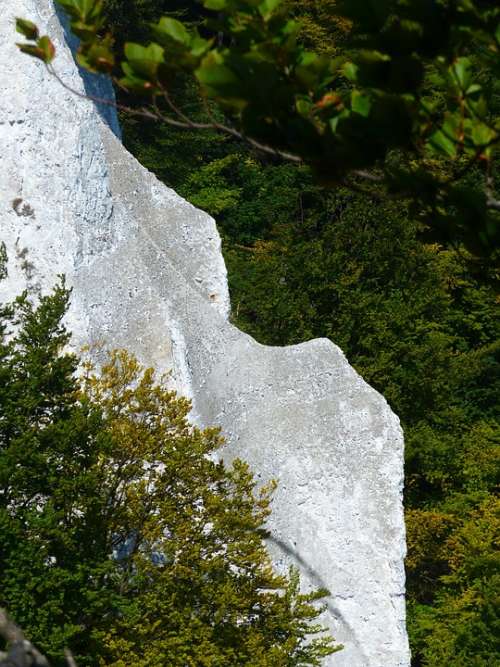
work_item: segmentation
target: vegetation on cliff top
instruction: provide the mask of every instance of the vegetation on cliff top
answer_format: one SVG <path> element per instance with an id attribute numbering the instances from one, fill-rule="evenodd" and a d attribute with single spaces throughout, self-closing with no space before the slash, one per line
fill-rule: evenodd
<path id="1" fill-rule="evenodd" d="M 222 110 L 204 102 L 190 74 L 192 66 L 176 76 L 170 91 L 175 106 L 188 111 L 193 123 L 226 123 L 228 117 L 247 133 L 282 150 L 297 150 L 310 167 L 257 151 L 241 138 L 194 127 L 181 131 L 139 118 L 123 117 L 125 143 L 144 164 L 191 201 L 216 216 L 223 238 L 236 323 L 263 343 L 292 344 L 314 336 L 327 336 L 341 346 L 363 377 L 384 394 L 403 421 L 406 437 L 406 504 L 409 553 L 407 560 L 409 625 L 414 667 L 488 667 L 499 662 L 498 600 L 499 578 L 498 522 L 500 353 L 498 298 L 495 288 L 499 221 L 493 204 L 498 198 L 496 139 L 485 138 L 477 119 L 495 133 L 499 127 L 498 66 L 499 10 L 496 2 L 321 2 L 317 0 L 289 0 L 286 4 L 304 27 L 296 43 L 333 59 L 346 56 L 358 68 L 338 84 L 342 107 L 333 102 L 317 109 L 320 99 L 305 100 L 289 114 L 313 124 L 315 133 L 326 120 L 330 131 L 349 142 L 348 160 L 340 159 L 334 137 L 318 151 L 315 137 L 305 148 L 277 132 L 278 141 L 261 127 L 266 114 L 254 113 L 252 86 L 243 98 L 253 111 L 243 119 L 229 103 Z M 207 13 L 196 2 L 134 1 L 108 0 L 109 26 L 119 44 L 146 38 L 146 25 L 166 14 L 200 25 Z M 411 125 L 411 146 L 403 146 L 408 126 L 391 120 L 389 130 L 402 130 L 398 146 L 384 140 L 382 155 L 366 150 L 368 164 L 355 162 L 365 145 L 370 149 L 377 122 L 377 85 L 384 103 L 414 95 L 433 109 L 425 124 Z M 346 180 L 337 176 L 335 187 L 325 190 L 319 183 L 335 157 L 333 172 L 370 168 L 385 181 L 374 185 L 359 175 Z M 214 46 L 226 65 L 237 55 L 237 34 L 223 21 Z M 358 54 L 359 41 L 384 57 L 365 60 Z M 218 102 L 228 100 L 219 80 L 211 87 Z M 258 3 L 234 2 L 239 11 L 252 13 Z M 394 10 L 424 12 L 427 16 L 390 14 Z M 204 40 L 214 33 L 211 25 L 201 28 Z M 336 11 L 340 6 L 351 10 L 347 19 Z M 272 109 L 269 118 L 288 127 Z M 141 81 L 153 83 L 156 70 Z M 309 136 L 301 123 L 298 137 Z M 350 115 L 333 123 L 346 109 Z M 395 172 L 402 181 L 390 181 Z M 352 21 L 360 22 L 353 33 Z"/>
<path id="2" fill-rule="evenodd" d="M 264 343 L 284 345 L 326 335 L 340 345 L 362 376 L 385 395 L 403 423 L 406 440 L 406 474 L 405 499 L 408 540 L 408 622 L 414 666 L 439 667 L 488 667 L 498 661 L 498 594 L 499 582 L 497 489 L 499 478 L 500 315 L 496 286 L 477 272 L 463 245 L 436 238 L 415 217 L 411 201 L 389 199 L 378 189 L 364 194 L 343 186 L 328 191 L 318 185 L 307 167 L 285 163 L 248 148 L 245 143 L 209 131 L 179 130 L 122 116 L 126 144 L 144 164 L 191 201 L 216 216 L 228 267 L 235 323 Z M 331 26 L 325 19 L 325 3 L 299 0 L 293 3 L 294 12 L 306 20 L 305 38 L 319 51 L 333 53 L 342 45 L 342 25 Z M 194 86 L 182 79 L 175 90 L 179 103 L 203 117 Z M 194 13 L 197 3 L 186 3 Z"/>
<path id="3" fill-rule="evenodd" d="M 263 541 L 273 485 L 258 489 L 248 466 L 238 459 L 228 468 L 215 455 L 223 440 L 216 429 L 198 430 L 187 423 L 190 404 L 157 382 L 151 369 L 144 370 L 125 352 L 113 352 L 100 372 L 63 350 L 70 337 L 61 322 L 70 295 L 61 284 L 34 309 L 26 295 L 0 309 L 0 607 L 5 607 L 34 644 L 57 665 L 66 664 L 63 651 L 69 646 L 79 666 L 212 666 L 285 667 L 321 664 L 321 657 L 338 650 L 317 622 L 325 591 L 300 594 L 298 574 L 278 575 L 273 569 Z"/>

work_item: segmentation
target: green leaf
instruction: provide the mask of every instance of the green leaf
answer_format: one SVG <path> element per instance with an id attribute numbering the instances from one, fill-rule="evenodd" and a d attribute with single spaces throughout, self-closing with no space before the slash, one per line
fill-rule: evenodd
<path id="1" fill-rule="evenodd" d="M 16 20 L 16 31 L 23 35 L 28 39 L 33 41 L 38 39 L 39 35 L 39 31 L 37 26 L 33 22 L 18 18 Z"/>
<path id="2" fill-rule="evenodd" d="M 28 55 L 44 61 L 44 53 L 39 47 L 30 44 L 26 44 L 16 43 L 16 45 L 22 53 L 24 53 Z"/>
<path id="3" fill-rule="evenodd" d="M 217 87 L 223 85 L 229 85 L 238 83 L 238 80 L 235 74 L 227 66 L 214 64 L 207 67 L 202 67 L 197 70 L 197 75 L 200 82 L 206 85 Z"/>
<path id="4" fill-rule="evenodd" d="M 78 37 L 82 40 L 88 41 L 89 40 L 93 40 L 96 36 L 97 31 L 98 27 L 91 24 L 84 23 L 83 21 L 74 21 L 71 25 L 72 32 Z"/>
<path id="5" fill-rule="evenodd" d="M 356 90 L 352 92 L 351 99 L 351 106 L 353 111 L 358 114 L 364 117 L 368 117 L 370 113 L 372 105 L 370 98 L 366 95 Z"/>
<path id="6" fill-rule="evenodd" d="M 164 53 L 164 49 L 159 45 L 155 43 L 150 44 L 148 47 L 144 47 L 136 43 L 129 42 L 125 44 L 125 55 L 128 61 L 149 61 L 159 63 L 163 61 Z"/>
<path id="7" fill-rule="evenodd" d="M 454 62 L 450 68 L 451 73 L 454 81 L 457 83 L 461 90 L 465 91 L 471 84 L 471 60 L 467 57 L 460 57 Z"/>
<path id="8" fill-rule="evenodd" d="M 81 66 L 90 71 L 98 73 L 108 73 L 112 71 L 115 63 L 115 59 L 110 47 L 110 40 L 103 40 L 91 45 L 90 47 L 79 51 L 77 55 L 77 60 L 80 65 Z"/>
<path id="9" fill-rule="evenodd" d="M 282 0 L 263 0 L 258 7 L 259 12 L 263 17 L 264 19 L 268 20 L 272 16 L 274 12 L 281 3 L 282 5 Z"/>
<path id="10" fill-rule="evenodd" d="M 158 68 L 164 61 L 164 49 L 159 45 L 155 43 L 150 44 L 148 47 L 144 47 L 139 44 L 133 43 L 125 43 L 125 55 L 128 63 L 122 63 L 122 67 L 125 71 L 125 64 L 137 75 L 141 78 L 147 81 L 152 82 L 156 80 Z"/>
<path id="11" fill-rule="evenodd" d="M 300 98 L 296 100 L 296 108 L 298 113 L 304 117 L 308 117 L 313 107 L 311 100 L 307 98 Z"/>
<path id="12" fill-rule="evenodd" d="M 218 11 L 225 9 L 227 6 L 227 0 L 204 0 L 203 3 L 204 7 L 211 10 Z"/>
<path id="13" fill-rule="evenodd" d="M 202 61 L 200 66 L 194 73 L 201 84 L 211 88 L 217 94 L 233 92 L 234 87 L 239 85 L 239 79 L 231 69 L 225 64 L 223 56 L 219 53 L 215 52 L 210 52 Z"/>
<path id="14" fill-rule="evenodd" d="M 85 16 L 85 9 L 84 4 L 85 0 L 57 0 L 57 2 L 70 16 L 76 20 L 84 20 Z"/>
<path id="15" fill-rule="evenodd" d="M 496 134 L 493 130 L 484 124 L 479 122 L 475 122 L 472 128 L 471 134 L 472 140 L 475 146 L 479 147 L 488 145 L 491 141 L 495 138 Z"/>
<path id="16" fill-rule="evenodd" d="M 149 81 L 137 75 L 133 68 L 125 61 L 122 65 L 123 72 L 125 73 L 125 77 L 122 77 L 119 82 L 123 87 L 130 91 L 141 95 L 155 93 L 155 86 Z"/>
<path id="17" fill-rule="evenodd" d="M 155 32 L 160 35 L 165 35 L 177 42 L 186 46 L 190 45 L 191 37 L 187 29 L 183 23 L 175 19 L 168 17 L 162 17 L 158 24 L 155 27 Z"/>
<path id="18" fill-rule="evenodd" d="M 343 68 L 343 72 L 347 79 L 353 82 L 357 81 L 358 78 L 359 68 L 356 64 L 352 62 L 347 62 Z"/>
<path id="19" fill-rule="evenodd" d="M 208 40 L 198 36 L 192 38 L 190 46 L 190 52 L 193 57 L 198 58 L 204 55 L 213 44 L 213 40 Z"/>
<path id="20" fill-rule="evenodd" d="M 469 86 L 465 92 L 467 96 L 473 95 L 481 91 L 482 90 L 482 86 L 478 84 L 473 84 Z"/>
<path id="21" fill-rule="evenodd" d="M 22 44 L 17 44 L 18 48 L 24 53 L 41 60 L 47 64 L 51 63 L 55 56 L 55 48 L 49 37 L 43 36 L 37 41 L 35 45 Z"/>
<path id="22" fill-rule="evenodd" d="M 432 152 L 444 154 L 450 157 L 455 157 L 457 152 L 457 144 L 441 130 L 438 130 L 432 134 L 428 141 L 428 145 Z"/>

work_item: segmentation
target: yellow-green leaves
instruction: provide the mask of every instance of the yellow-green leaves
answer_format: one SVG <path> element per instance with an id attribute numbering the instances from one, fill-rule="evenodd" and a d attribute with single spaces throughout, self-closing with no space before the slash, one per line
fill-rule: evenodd
<path id="1" fill-rule="evenodd" d="M 20 18 L 16 18 L 16 30 L 26 38 L 30 43 L 18 43 L 17 45 L 21 52 L 41 60 L 47 64 L 51 63 L 55 56 L 55 47 L 48 36 L 44 36 L 40 37 L 38 27 L 33 22 Z"/>
<path id="2" fill-rule="evenodd" d="M 97 494 L 111 492 L 108 537 L 121 552 L 115 577 L 116 587 L 130 604 L 124 604 L 111 623 L 99 624 L 98 631 L 109 666 L 162 664 L 167 653 L 171 665 L 202 664 L 209 656 L 211 664 L 233 664 L 238 655 L 238 664 L 267 667 L 272 656 L 290 666 L 318 664 L 314 657 L 335 651 L 332 640 L 321 633 L 311 646 L 308 635 L 316 635 L 319 629 L 310 623 L 321 611 L 315 604 L 325 595 L 321 590 L 302 596 L 296 574 L 291 579 L 275 574 L 263 542 L 273 483 L 257 491 L 249 466 L 237 459 L 230 469 L 215 461 L 214 452 L 223 442 L 217 429 L 200 430 L 189 425 L 187 418 L 191 404 L 155 382 L 153 369 L 143 370 L 135 359 L 123 351 L 115 351 L 98 375 L 88 368 L 83 380 L 83 396 L 102 410 L 104 418 L 103 429 L 109 439 L 100 459 L 101 481 Z M 221 642 L 220 625 L 225 627 L 225 639 Z"/>
<path id="3" fill-rule="evenodd" d="M 351 96 L 351 107 L 354 112 L 366 118 L 369 116 L 371 108 L 371 102 L 370 97 L 366 94 L 364 94 L 359 91 L 355 90 Z"/>
<path id="4" fill-rule="evenodd" d="M 109 73 L 113 70 L 115 63 L 115 57 L 112 48 L 112 39 L 108 36 L 97 42 L 92 42 L 85 48 L 78 49 L 77 60 L 80 66 L 92 72 L 99 73 Z"/>
<path id="5" fill-rule="evenodd" d="M 191 41 L 191 35 L 183 23 L 175 19 L 168 17 L 163 17 L 154 28 L 156 34 L 159 38 L 163 37 L 167 37 L 183 45 L 188 46 Z"/>
<path id="6" fill-rule="evenodd" d="M 33 22 L 26 20 L 18 18 L 16 21 L 16 30 L 25 37 L 29 40 L 33 41 L 38 39 L 39 35 L 39 31 L 37 26 Z"/>
<path id="7" fill-rule="evenodd" d="M 50 64 L 53 60 L 55 56 L 55 48 L 52 42 L 48 36 L 44 36 L 33 41 L 36 43 L 30 44 L 17 44 L 21 52 L 41 60 L 46 64 Z"/>

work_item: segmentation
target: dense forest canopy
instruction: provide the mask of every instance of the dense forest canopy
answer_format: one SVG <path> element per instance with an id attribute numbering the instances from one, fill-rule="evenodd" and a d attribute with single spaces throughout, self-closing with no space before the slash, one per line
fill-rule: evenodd
<path id="1" fill-rule="evenodd" d="M 193 125 L 185 129 L 123 113 L 124 142 L 140 161 L 181 194 L 217 218 L 228 268 L 235 323 L 263 343 L 283 345 L 325 335 L 340 345 L 361 375 L 384 395 L 401 418 L 406 435 L 406 488 L 408 619 L 414 667 L 489 667 L 499 662 L 499 505 L 497 495 L 499 472 L 500 329 L 495 265 L 498 260 L 498 195 L 497 138 L 500 126 L 499 69 L 500 21 L 498 3 L 449 0 L 421 2 L 374 2 L 303 0 L 264 3 L 231 1 L 107 0 L 102 25 L 83 39 L 82 56 L 90 67 L 113 70 L 125 87 L 138 93 L 142 84 L 160 84 L 159 63 L 166 53 L 183 66 L 167 73 L 173 106 L 188 113 Z M 259 97 L 252 85 L 236 105 L 230 102 L 236 84 L 217 77 L 214 63 L 224 68 L 248 51 L 248 42 L 238 42 L 238 12 L 250 17 L 244 25 L 261 26 L 255 41 L 259 49 L 292 18 L 300 29 L 284 58 L 315 52 L 302 71 L 312 92 L 321 90 L 318 76 L 334 82 L 340 99 L 304 99 L 282 118 L 282 107 L 255 109 Z M 301 163 L 259 150 L 245 139 L 247 135 L 280 151 L 301 155 Z M 107 32 L 112 36 L 100 63 L 91 60 L 95 35 Z M 153 54 L 123 49 L 126 43 L 148 44 L 149 40 L 161 41 L 162 57 Z M 133 98 L 119 86 L 119 101 L 138 110 L 149 98 Z M 427 118 L 414 117 L 416 99 L 432 106 Z M 212 123 L 238 127 L 239 137 L 210 129 Z M 341 81 L 324 73 L 333 61 L 343 67 Z M 208 52 L 213 54 L 200 79 L 192 76 Z M 292 139 L 278 130 L 298 121 Z M 200 36 L 200 56 L 193 56 L 195 27 Z M 382 182 L 374 183 L 354 171 L 366 170 Z M 60 4 L 71 12 L 80 0 L 66 0 Z M 148 30 L 164 16 L 163 32 Z M 172 120 L 179 117 L 163 106 L 160 112 Z M 183 22 L 186 32 L 176 37 L 177 21 Z M 276 52 L 272 51 L 267 65 L 275 68 Z M 297 79 L 291 80 L 292 94 L 297 96 Z M 381 133 L 380 115 L 389 120 Z M 319 130 L 328 121 L 328 138 Z M 125 53 L 126 68 L 118 74 Z M 269 131 L 261 124 L 270 117 Z"/>
<path id="2" fill-rule="evenodd" d="M 147 107 L 141 115 L 178 127 L 211 127 L 247 142 L 261 151 L 297 163 L 307 163 L 318 182 L 335 188 L 342 184 L 361 191 L 373 186 L 387 195 L 410 199 L 436 240 L 452 239 L 464 245 L 483 269 L 498 267 L 500 200 L 496 196 L 495 168 L 500 129 L 497 118 L 500 65 L 500 9 L 496 3 L 467 0 L 378 0 L 338 0 L 323 5 L 277 0 L 203 0 L 200 7 L 187 2 L 183 12 L 177 2 L 168 9 L 185 16 L 184 23 L 170 14 L 150 24 L 150 38 L 144 38 L 144 30 L 136 31 L 142 42 L 115 40 L 112 31 L 106 32 L 106 4 L 99 0 L 57 0 L 70 17 L 72 28 L 81 40 L 77 57 L 80 64 L 91 71 L 112 73 L 119 87 L 142 97 Z M 17 28 L 29 41 L 19 46 L 23 51 L 44 61 L 53 73 L 54 46 L 48 36 L 40 36 L 35 25 L 20 18 Z M 198 121 L 173 95 L 179 75 L 187 76 L 197 88 L 206 119 Z M 120 14 L 151 16 L 165 13 L 165 3 L 128 3 Z M 110 2 L 107 12 L 111 20 L 119 14 L 119 2 Z M 131 25 L 120 17 L 118 29 Z M 301 30 L 303 16 L 308 15 L 302 37 Z M 213 103 L 224 116 L 217 116 Z"/>

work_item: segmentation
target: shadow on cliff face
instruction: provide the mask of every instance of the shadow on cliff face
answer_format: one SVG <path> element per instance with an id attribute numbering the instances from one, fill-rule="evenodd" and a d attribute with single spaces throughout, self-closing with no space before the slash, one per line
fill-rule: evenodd
<path id="1" fill-rule="evenodd" d="M 93 74 L 81 68 L 74 59 L 83 82 L 85 92 L 88 97 L 93 98 L 108 99 L 112 101 L 116 100 L 112 84 L 109 78 L 103 75 Z M 101 118 L 117 138 L 121 141 L 122 135 L 115 107 L 92 102 Z M 79 40 L 70 30 L 68 18 L 61 8 L 56 5 L 55 11 L 63 29 L 65 39 L 74 57 L 79 45 Z"/>
<path id="2" fill-rule="evenodd" d="M 342 616 L 331 600 L 335 600 L 335 594 L 330 591 L 328 585 L 314 567 L 305 559 L 301 555 L 297 549 L 293 548 L 287 543 L 276 537 L 269 535 L 265 540 L 276 547 L 284 554 L 289 557 L 300 570 L 301 574 L 306 576 L 313 588 L 326 590 L 330 594 L 323 604 L 331 613 L 336 619 Z"/>
<path id="3" fill-rule="evenodd" d="M 341 622 L 344 628 L 344 634 L 347 634 L 347 641 L 357 644 L 355 634 L 353 628 L 335 604 L 335 593 L 330 591 L 327 584 L 315 568 L 311 566 L 309 562 L 301 556 L 298 550 L 280 539 L 271 534 L 266 538 L 266 542 L 277 548 L 281 553 L 286 555 L 300 570 L 301 580 L 305 575 L 313 589 L 323 589 L 327 591 L 328 595 L 325 599 L 321 601 L 326 611 L 328 611 L 335 620 Z M 344 646 L 347 644 L 345 636 L 342 641 Z M 359 647 L 361 651 L 363 647 Z"/>

